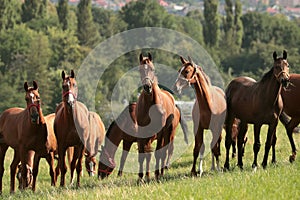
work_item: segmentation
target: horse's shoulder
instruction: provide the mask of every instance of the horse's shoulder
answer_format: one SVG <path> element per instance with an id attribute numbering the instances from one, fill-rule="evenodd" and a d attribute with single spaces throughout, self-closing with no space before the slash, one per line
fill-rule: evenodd
<path id="1" fill-rule="evenodd" d="M 77 105 L 80 110 L 81 108 L 81 111 L 86 112 L 84 113 L 89 114 L 88 108 L 87 107 L 84 103 L 77 101 Z"/>
<path id="2" fill-rule="evenodd" d="M 165 96 L 165 98 L 169 99 L 171 103 L 172 102 L 175 106 L 175 100 L 172 94 L 169 92 L 165 90 L 161 90 L 162 92 Z"/>

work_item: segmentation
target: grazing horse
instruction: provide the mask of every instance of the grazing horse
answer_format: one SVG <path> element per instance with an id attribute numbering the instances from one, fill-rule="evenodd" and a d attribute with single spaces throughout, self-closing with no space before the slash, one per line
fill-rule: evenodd
<path id="1" fill-rule="evenodd" d="M 115 166 L 114 157 L 115 157 L 115 153 L 121 141 L 123 141 L 123 149 L 120 161 L 120 165 L 118 173 L 118 176 L 122 176 L 123 171 L 125 162 L 131 147 L 134 142 L 137 142 L 136 123 L 135 111 L 136 109 L 136 101 L 128 105 L 121 113 L 116 120 L 112 122 L 108 129 L 106 136 L 106 140 L 101 152 L 100 156 L 98 174 L 98 178 L 102 179 L 109 176 L 112 172 Z M 183 118 L 180 118 L 180 123 L 186 139 L 187 137 L 187 126 Z M 169 145 L 167 162 L 166 166 L 169 166 L 171 156 L 173 152 L 173 145 Z"/>
<path id="2" fill-rule="evenodd" d="M 236 78 L 230 82 L 226 90 L 227 111 L 227 115 L 225 123 L 226 129 L 226 138 L 225 142 L 226 150 L 226 160 L 224 166 L 225 169 L 229 169 L 229 152 L 232 141 L 231 135 L 233 120 L 236 118 L 240 119 L 238 139 L 238 165 L 241 169 L 243 168 L 242 155 L 242 144 L 248 123 L 254 124 L 254 143 L 253 147 L 254 153 L 254 159 L 252 167 L 255 171 L 257 168 L 257 157 L 260 147 L 260 129 L 263 124 L 268 124 L 268 131 L 265 146 L 265 153 L 262 165 L 265 169 L 267 165 L 268 154 L 273 140 L 277 139 L 273 136 L 276 131 L 279 116 L 283 108 L 283 102 L 280 94 L 283 87 L 287 87 L 289 82 L 289 65 L 287 61 L 287 52 L 283 50 L 283 57 L 278 58 L 276 52 L 273 53 L 274 65 L 262 78 L 258 83 L 254 79 L 247 77 L 240 77 Z M 272 163 L 276 161 L 275 150 L 273 147 Z"/>
<path id="3" fill-rule="evenodd" d="M 105 134 L 105 127 L 100 117 L 97 113 L 90 111 L 89 112 L 89 135 L 87 143 L 87 146 L 85 154 L 85 163 L 86 169 L 89 174 L 89 176 L 94 176 L 96 169 L 96 155 L 98 152 L 99 147 L 100 147 L 104 140 Z"/>
<path id="4" fill-rule="evenodd" d="M 300 104 L 297 102 L 300 98 L 300 94 L 299 90 L 300 86 L 300 74 L 290 74 L 290 83 L 291 83 L 288 89 L 282 91 L 281 94 L 283 101 L 284 105 L 283 112 L 280 118 L 281 122 L 285 125 L 286 130 L 292 149 L 292 155 L 290 155 L 290 162 L 291 162 L 295 161 L 296 155 L 296 148 L 293 137 L 293 131 L 296 126 L 300 123 Z M 291 118 L 289 121 L 286 116 L 286 114 Z"/>
<path id="5" fill-rule="evenodd" d="M 166 161 L 168 145 L 172 145 L 176 130 L 180 117 L 180 113 L 178 109 L 176 109 L 174 97 L 168 92 L 160 89 L 154 71 L 156 71 L 152 62 L 152 57 L 150 53 L 148 53 L 148 57 L 144 57 L 140 53 L 139 60 L 140 62 L 139 69 L 143 90 L 138 99 L 136 110 L 136 119 L 138 127 L 138 148 L 139 154 L 138 158 L 139 164 L 139 181 L 143 181 L 143 163 L 146 158 L 146 177 L 148 182 L 150 179 L 150 171 L 149 167 L 151 156 L 151 141 L 156 137 L 157 141 L 155 155 L 156 160 L 155 171 L 155 177 L 158 181 L 160 176 L 163 176 L 166 165 Z"/>
<path id="6" fill-rule="evenodd" d="M 175 88 L 178 93 L 181 93 L 182 89 L 190 85 L 193 85 L 196 95 L 197 100 L 193 108 L 192 115 L 194 125 L 195 143 L 193 153 L 194 159 L 192 168 L 191 173 L 193 176 L 197 176 L 196 169 L 196 162 L 200 151 L 200 160 L 199 164 L 200 176 L 202 175 L 203 171 L 203 167 L 202 167 L 205 148 L 203 141 L 203 137 L 204 129 L 208 129 L 211 130 L 212 134 L 211 148 L 212 152 L 212 162 L 211 169 L 214 170 L 215 168 L 214 157 L 216 158 L 217 170 L 220 170 L 219 162 L 220 150 L 221 134 L 226 114 L 226 106 L 225 95 L 222 89 L 218 87 L 211 85 L 209 77 L 205 74 L 202 68 L 194 63 L 191 58 L 187 60 L 182 57 L 180 57 L 182 63 L 182 67 L 180 68 L 178 77 L 175 83 Z"/>
<path id="7" fill-rule="evenodd" d="M 89 112 L 86 106 L 82 103 L 77 100 L 77 94 L 78 92 L 77 83 L 75 79 L 75 74 L 72 69 L 70 76 L 67 76 L 63 70 L 62 73 L 62 96 L 63 102 L 56 108 L 56 114 L 54 122 L 54 131 L 57 139 L 58 147 L 58 154 L 59 158 L 58 162 L 61 174 L 60 186 L 65 186 L 65 176 L 67 169 L 65 161 L 65 157 L 66 151 L 69 147 L 74 147 L 74 154 L 73 159 L 71 163 L 71 184 L 73 180 L 73 173 L 76 165 L 77 179 L 77 186 L 80 186 L 80 176 L 82 169 L 82 159 L 85 151 L 85 147 L 89 136 Z M 90 152 L 93 154 L 95 152 Z"/>
<path id="8" fill-rule="evenodd" d="M 49 165 L 49 173 L 51 177 L 51 185 L 55 187 L 57 171 L 55 171 L 54 162 L 54 156 L 57 152 L 57 143 L 53 128 L 55 116 L 55 112 L 50 114 L 44 117 L 46 123 L 48 135 L 47 140 L 47 144 L 48 148 L 50 151 L 49 153 L 45 155 L 41 155 L 39 152 L 35 152 L 35 154 L 31 154 L 31 157 L 28 158 L 30 160 L 34 159 L 34 166 L 30 166 L 30 168 L 34 169 L 32 171 L 33 177 L 32 190 L 35 191 L 36 182 L 36 178 L 38 173 L 38 167 L 36 167 L 39 162 L 40 158 L 42 157 L 46 158 L 47 161 Z M 20 163 L 18 167 L 17 178 L 19 182 L 19 188 L 21 188 L 22 182 L 22 176 L 21 174 L 22 168 Z M 27 176 L 28 178 L 28 174 L 27 172 Z"/>
<path id="9" fill-rule="evenodd" d="M 27 82 L 24 83 L 25 95 L 25 99 L 27 103 L 27 109 L 19 108 L 9 108 L 3 112 L 0 118 L 0 177 L 0 193 L 2 193 L 2 179 L 4 171 L 4 161 L 6 152 L 9 146 L 14 149 L 14 157 L 10 167 L 10 191 L 12 194 L 15 190 L 15 177 L 17 168 L 20 161 L 22 166 L 21 175 L 21 189 L 24 189 L 30 185 L 33 177 L 33 182 L 35 186 L 35 180 L 37 175 L 37 171 L 35 171 L 33 176 L 32 173 L 32 165 L 37 170 L 38 168 L 38 162 L 33 164 L 34 152 L 41 156 L 46 155 L 50 152 L 49 144 L 47 139 L 48 135 L 46 123 L 41 108 L 41 101 L 38 89 L 38 84 L 33 80 L 33 87 L 29 87 Z M 53 162 L 53 157 L 47 157 L 47 161 Z M 53 173 L 52 176 L 52 181 L 55 181 Z"/>

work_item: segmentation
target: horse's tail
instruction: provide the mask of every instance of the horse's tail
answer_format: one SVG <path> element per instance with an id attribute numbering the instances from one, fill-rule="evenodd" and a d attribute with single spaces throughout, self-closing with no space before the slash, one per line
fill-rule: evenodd
<path id="1" fill-rule="evenodd" d="M 177 109 L 179 110 L 180 116 L 179 121 L 184 134 L 184 139 L 187 145 L 188 143 L 188 126 L 186 121 L 183 115 L 182 114 L 181 108 L 176 104 Z"/>
<path id="2" fill-rule="evenodd" d="M 289 116 L 283 111 L 282 112 L 279 117 L 280 120 L 282 124 L 283 124 L 286 128 L 290 120 Z"/>

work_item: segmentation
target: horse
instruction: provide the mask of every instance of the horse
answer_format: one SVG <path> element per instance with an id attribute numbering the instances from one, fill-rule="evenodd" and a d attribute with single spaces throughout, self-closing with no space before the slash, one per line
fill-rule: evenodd
<path id="1" fill-rule="evenodd" d="M 89 112 L 86 106 L 82 103 L 77 100 L 77 96 L 78 92 L 77 83 L 75 79 L 75 74 L 73 70 L 71 70 L 70 76 L 67 76 L 63 70 L 62 73 L 62 103 L 56 107 L 56 111 L 54 123 L 54 131 L 57 139 L 58 147 L 58 155 L 59 159 L 58 162 L 61 174 L 60 186 L 62 187 L 65 186 L 65 176 L 67 169 L 65 161 L 65 157 L 66 151 L 69 147 L 74 147 L 74 154 L 73 159 L 71 163 L 71 178 L 70 182 L 73 183 L 73 174 L 76 165 L 77 179 L 77 187 L 80 187 L 80 176 L 82 169 L 82 159 L 85 151 L 85 147 L 89 136 Z M 91 154 L 95 154 L 92 151 Z"/>
<path id="2" fill-rule="evenodd" d="M 50 150 L 49 154 L 44 155 L 40 155 L 39 152 L 36 152 L 27 157 L 30 160 L 34 159 L 34 163 L 39 163 L 40 158 L 42 157 L 46 158 L 47 161 L 49 165 L 49 173 L 51 177 L 51 186 L 55 186 L 57 176 L 59 173 L 57 170 L 59 169 L 54 167 L 54 155 L 57 154 L 57 143 L 53 128 L 55 116 L 55 113 L 47 114 L 44 118 L 46 123 L 48 135 L 47 140 L 47 146 L 48 146 Z M 20 163 L 18 167 L 17 178 L 19 182 L 19 188 L 21 188 L 22 182 L 22 174 L 21 176 L 22 167 Z M 38 167 L 34 166 L 29 166 L 30 168 L 29 169 L 33 168 L 32 172 L 26 173 L 28 178 L 28 174 L 32 173 L 34 177 L 36 177 L 38 173 Z M 33 177 L 32 190 L 35 191 L 36 181 L 37 180 L 34 178 Z"/>
<path id="3" fill-rule="evenodd" d="M 115 168 L 115 160 L 114 162 L 115 153 L 121 141 L 123 141 L 123 149 L 120 161 L 120 166 L 118 172 L 118 177 L 122 176 L 125 163 L 127 157 L 131 147 L 133 143 L 137 142 L 136 123 L 135 111 L 136 109 L 136 102 L 131 102 L 120 114 L 110 125 L 106 134 L 105 143 L 100 154 L 98 173 L 98 178 L 102 179 L 109 176 Z M 184 118 L 180 117 L 180 123 L 186 139 L 187 137 L 187 125 L 184 120 Z M 166 166 L 169 166 L 173 148 L 171 143 L 169 146 L 168 153 L 167 162 Z M 151 138 L 154 140 L 155 138 Z"/>
<path id="4" fill-rule="evenodd" d="M 298 89 L 300 86 L 300 74 L 290 74 L 290 85 L 286 90 L 282 90 L 281 94 L 283 101 L 284 105 L 283 107 L 283 111 L 280 117 L 280 121 L 284 124 L 291 146 L 292 150 L 292 154 L 289 159 L 290 162 L 294 162 L 296 157 L 296 148 L 293 137 L 293 131 L 297 126 L 300 122 L 300 107 L 297 101 L 300 97 L 300 93 L 299 93 Z"/>
<path id="5" fill-rule="evenodd" d="M 4 161 L 6 152 L 8 147 L 12 147 L 14 151 L 14 155 L 13 160 L 10 166 L 10 192 L 15 193 L 15 178 L 17 167 L 20 161 L 22 166 L 21 175 L 21 189 L 24 189 L 30 185 L 33 180 L 33 185 L 32 189 L 34 190 L 35 186 L 39 163 L 34 159 L 34 152 L 40 156 L 48 155 L 51 149 L 47 139 L 49 135 L 46 122 L 42 112 L 40 95 L 39 95 L 37 82 L 33 80 L 33 87 L 29 87 L 27 82 L 24 83 L 25 97 L 27 106 L 26 109 L 16 107 L 5 110 L 0 117 L 0 162 L 0 193 L 2 193 L 2 181 L 4 170 Z M 55 184 L 54 169 L 51 169 L 51 179 L 54 186 Z M 52 163 L 54 158 L 50 156 L 47 156 L 47 161 Z M 32 165 L 34 170 L 34 173 L 32 170 Z"/>
<path id="6" fill-rule="evenodd" d="M 105 134 L 105 127 L 99 115 L 95 112 L 89 111 L 89 133 L 90 133 L 88 138 L 86 151 L 85 154 L 85 163 L 86 169 L 89 175 L 90 176 L 94 176 L 96 169 L 96 155 L 98 152 L 99 147 L 100 147 L 104 140 Z M 94 152 L 93 154 L 90 152 Z"/>
<path id="7" fill-rule="evenodd" d="M 205 129 L 211 130 L 212 134 L 212 139 L 210 144 L 212 153 L 212 161 L 211 170 L 220 170 L 219 162 L 220 150 L 221 134 L 223 126 L 225 120 L 226 110 L 226 104 L 224 91 L 220 88 L 212 85 L 208 76 L 204 72 L 202 68 L 194 63 L 189 56 L 187 60 L 180 55 L 180 58 L 182 65 L 179 70 L 179 74 L 176 80 L 175 85 L 175 90 L 180 94 L 183 88 L 192 85 L 195 91 L 197 100 L 193 107 L 192 114 L 193 121 L 194 125 L 195 143 L 193 153 L 194 158 L 192 167 L 191 172 L 192 176 L 197 176 L 196 169 L 196 162 L 200 151 L 200 160 L 199 164 L 200 176 L 202 175 L 203 171 L 203 159 L 205 148 L 203 141 L 203 134 Z M 214 158 L 216 158 L 216 162 L 217 166 L 215 167 Z"/>
<path id="8" fill-rule="evenodd" d="M 226 129 L 226 137 L 225 141 L 226 153 L 226 158 L 224 168 L 228 170 L 229 168 L 229 152 L 232 141 L 231 135 L 233 120 L 236 118 L 240 119 L 238 138 L 238 166 L 243 170 L 242 151 L 242 144 L 248 123 L 254 124 L 254 146 L 253 144 L 254 158 L 252 166 L 254 172 L 257 168 L 257 155 L 260 149 L 260 129 L 263 124 L 268 124 L 268 131 L 265 146 L 265 152 L 262 164 L 263 168 L 266 168 L 267 164 L 268 155 L 271 145 L 276 139 L 275 134 L 279 116 L 283 108 L 283 104 L 281 94 L 282 88 L 286 88 L 289 83 L 289 65 L 287 61 L 287 53 L 284 49 L 283 53 L 283 57 L 277 57 L 277 53 L 273 51 L 273 61 L 274 59 L 273 67 L 268 72 L 264 74 L 261 80 L 257 82 L 253 79 L 248 77 L 238 77 L 231 81 L 227 87 L 226 90 L 227 114 L 225 123 Z M 273 149 L 272 163 L 276 162 L 275 148 L 271 148 Z"/>
<path id="9" fill-rule="evenodd" d="M 151 156 L 151 142 L 156 136 L 156 147 L 155 156 L 156 160 L 155 169 L 155 179 L 158 181 L 164 174 L 164 169 L 166 166 L 167 145 L 171 145 L 175 136 L 176 128 L 179 123 L 180 113 L 178 109 L 176 109 L 174 97 L 170 93 L 159 88 L 157 78 L 154 72 L 155 68 L 152 62 L 152 57 L 150 53 L 148 53 L 148 57 L 144 57 L 141 52 L 139 59 L 140 62 L 139 69 L 141 81 L 143 86 L 143 90 L 138 98 L 136 110 L 136 119 L 138 127 L 137 129 L 138 133 L 138 150 L 139 154 L 138 158 L 139 166 L 138 181 L 143 183 L 143 163 L 146 158 L 146 181 L 150 182 L 150 171 L 149 167 Z"/>

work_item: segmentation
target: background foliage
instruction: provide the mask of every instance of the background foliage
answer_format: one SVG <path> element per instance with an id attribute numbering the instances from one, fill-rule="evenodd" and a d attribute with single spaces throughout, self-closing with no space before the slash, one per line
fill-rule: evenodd
<path id="1" fill-rule="evenodd" d="M 291 72 L 300 73 L 299 60 L 300 31 L 299 22 L 289 20 L 283 15 L 271 16 L 267 14 L 257 12 L 241 13 L 241 1 L 225 0 L 225 15 L 221 15 L 215 11 L 221 1 L 205 1 L 205 8 L 204 12 L 199 9 L 191 11 L 185 16 L 174 15 L 169 13 L 155 1 L 150 0 L 140 1 L 133 1 L 127 4 L 119 11 L 113 11 L 91 6 L 91 0 L 81 0 L 77 6 L 67 4 L 65 0 L 60 0 L 56 5 L 46 0 L 26 0 L 22 3 L 18 0 L 0 0 L 0 88 L 1 92 L 0 112 L 7 108 L 15 106 L 24 107 L 25 103 L 23 96 L 23 85 L 25 81 L 37 80 L 40 87 L 44 113 L 47 114 L 55 111 L 55 107 L 61 100 L 60 74 L 63 69 L 68 73 L 71 69 L 78 70 L 84 59 L 93 48 L 102 41 L 118 33 L 131 29 L 142 27 L 163 27 L 181 32 L 191 37 L 204 47 L 214 59 L 225 82 L 225 86 L 234 76 L 247 75 L 258 80 L 271 65 L 273 51 L 278 51 L 280 55 L 283 49 L 288 50 L 288 57 L 291 68 Z M 114 61 L 105 73 L 105 78 L 98 83 L 98 90 L 95 96 L 96 110 L 104 120 L 107 127 L 111 115 L 107 113 L 111 96 L 111 92 L 119 78 L 132 67 L 137 65 L 139 51 L 130 52 Z M 177 69 L 180 63 L 177 55 L 167 52 L 149 49 L 153 55 L 155 61 Z M 236 9 L 232 9 L 233 4 Z"/>

